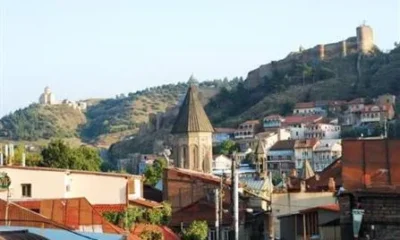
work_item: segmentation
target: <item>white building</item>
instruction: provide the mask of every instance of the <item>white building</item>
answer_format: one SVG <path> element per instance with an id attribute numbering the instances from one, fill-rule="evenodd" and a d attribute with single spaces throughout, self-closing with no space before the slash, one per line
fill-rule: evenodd
<path id="1" fill-rule="evenodd" d="M 49 87 L 47 87 L 44 89 L 44 93 L 41 94 L 39 98 L 39 104 L 46 105 L 51 105 L 56 104 L 55 96 L 51 91 Z"/>
<path id="2" fill-rule="evenodd" d="M 304 138 L 309 139 L 313 138 L 324 139 L 336 139 L 340 138 L 341 131 L 341 127 L 338 125 L 322 123 L 312 123 L 307 125 L 305 130 L 304 133 Z"/>
<path id="3" fill-rule="evenodd" d="M 284 126 L 290 129 L 291 139 L 304 139 L 305 137 L 305 132 L 308 124 L 316 123 L 321 121 L 323 119 L 322 116 L 315 115 L 312 115 L 308 116 L 290 116 L 286 117 L 283 123 Z"/>
<path id="4" fill-rule="evenodd" d="M 321 107 L 320 106 L 316 106 L 316 103 L 314 102 L 300 102 L 295 105 L 293 112 L 294 115 L 323 115 L 325 114 L 325 110 Z"/>
<path id="5" fill-rule="evenodd" d="M 235 131 L 234 135 L 235 139 L 239 139 L 254 138 L 255 134 L 257 133 L 258 129 L 260 126 L 260 122 L 257 120 L 249 120 L 239 125 L 238 129 Z"/>
<path id="6" fill-rule="evenodd" d="M 341 139 L 323 139 L 325 140 L 320 140 L 316 147 L 315 147 L 313 155 L 313 161 L 312 163 L 314 171 L 319 172 L 323 170 L 328 166 L 334 161 L 342 155 L 342 150 Z"/>
<path id="7" fill-rule="evenodd" d="M 123 174 L 70 170 L 63 169 L 31 167 L 9 166 L 0 167 L 0 172 L 5 172 L 11 178 L 11 184 L 9 190 L 9 194 L 10 200 L 70 198 L 74 198 L 85 197 L 92 204 L 127 204 L 127 201 L 137 199 L 143 197 L 143 190 L 142 177 L 128 174 Z M 0 198 L 7 199 L 7 190 L 0 193 Z"/>
<path id="8" fill-rule="evenodd" d="M 214 157 L 213 164 L 213 170 L 228 170 L 230 169 L 232 164 L 232 160 L 228 157 L 224 155 L 221 154 Z"/>
<path id="9" fill-rule="evenodd" d="M 357 112 L 361 112 L 364 108 L 365 100 L 364 98 L 356 98 L 358 99 L 354 99 L 348 102 L 348 108 L 349 112 L 353 113 Z"/>
<path id="10" fill-rule="evenodd" d="M 313 158 L 313 153 L 318 143 L 318 140 L 314 138 L 315 139 L 300 140 L 296 140 L 294 148 L 294 152 L 295 160 L 296 160 L 295 167 L 298 173 L 300 173 L 300 170 L 303 169 L 305 161 L 312 162 Z"/>

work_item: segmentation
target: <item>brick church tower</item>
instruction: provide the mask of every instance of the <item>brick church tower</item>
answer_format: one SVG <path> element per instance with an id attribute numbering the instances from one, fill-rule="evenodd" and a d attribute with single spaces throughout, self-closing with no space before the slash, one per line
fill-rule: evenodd
<path id="1" fill-rule="evenodd" d="M 180 110 L 171 132 L 174 136 L 173 157 L 176 167 L 188 169 L 202 172 L 211 173 L 212 169 L 212 134 L 214 130 L 210 122 L 198 97 L 197 87 L 192 85 L 188 89 L 186 96 L 180 108 Z"/>

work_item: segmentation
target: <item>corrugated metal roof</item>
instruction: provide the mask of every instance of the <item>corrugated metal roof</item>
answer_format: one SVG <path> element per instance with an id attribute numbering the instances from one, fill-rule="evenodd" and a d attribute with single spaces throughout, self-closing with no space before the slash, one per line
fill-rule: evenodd
<path id="1" fill-rule="evenodd" d="M 27 230 L 10 230 L 8 231 L 1 231 L 0 234 L 0 240 L 49 240 L 49 239 L 36 234 L 32 233 Z"/>
<path id="2" fill-rule="evenodd" d="M 343 140 L 342 145 L 342 168 L 343 186 L 346 190 L 351 191 L 362 189 L 369 190 L 367 189 L 386 187 L 400 187 L 400 175 L 396 173 L 400 171 L 400 140 L 376 139 L 372 140 L 358 139 L 356 140 Z"/>

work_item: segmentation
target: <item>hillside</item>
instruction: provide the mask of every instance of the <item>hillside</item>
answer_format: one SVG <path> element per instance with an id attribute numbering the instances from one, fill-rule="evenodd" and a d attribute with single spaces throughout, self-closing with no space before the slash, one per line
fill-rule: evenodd
<path id="1" fill-rule="evenodd" d="M 84 142 L 101 147 L 108 148 L 111 144 L 137 134 L 141 126 L 149 121 L 150 116 L 164 112 L 169 108 L 176 105 L 180 98 L 182 98 L 190 82 L 186 83 L 171 84 L 150 88 L 125 95 L 120 93 L 116 98 L 108 99 L 90 99 L 85 101 L 88 105 L 86 112 L 81 112 L 66 105 L 45 105 L 33 104 L 4 117 L 0 121 L 0 129 L 1 139 L 5 141 L 9 140 L 20 141 L 33 141 L 48 140 L 52 138 L 75 138 L 77 142 Z M 230 84 L 234 83 L 235 81 L 230 82 L 226 80 L 216 80 L 199 83 L 200 89 L 204 89 L 204 98 L 209 99 L 219 92 L 220 87 L 226 87 L 231 88 Z M 193 77 L 193 83 L 198 83 Z"/>
<path id="2" fill-rule="evenodd" d="M 84 114 L 65 105 L 44 106 L 42 105 L 34 104 L 24 109 L 18 110 L 12 114 L 3 117 L 0 121 L 0 126 L 1 136 L 6 139 L 36 141 L 40 139 L 48 139 L 53 137 L 64 138 L 73 138 L 79 136 L 76 130 L 83 124 L 86 122 L 86 118 Z"/>
<path id="3" fill-rule="evenodd" d="M 291 113 L 295 103 L 302 101 L 329 100 L 349 100 L 359 97 L 373 98 L 381 94 L 388 93 L 400 96 L 400 46 L 387 53 L 383 53 L 376 49 L 371 55 L 363 55 L 355 53 L 347 56 L 321 61 L 292 61 L 291 67 L 281 71 L 275 71 L 271 77 L 265 77 L 262 84 L 255 88 L 250 89 L 246 88 L 246 81 L 240 81 L 236 83 L 236 87 L 228 89 L 224 88 L 205 105 L 205 109 L 215 127 L 235 127 L 242 121 L 253 119 L 262 119 L 265 115 L 278 113 L 284 115 Z M 155 131 L 153 126 L 132 140 L 122 141 L 112 145 L 110 151 L 112 159 L 124 158 L 130 153 L 140 152 L 145 153 L 158 152 L 163 145 L 171 145 L 169 134 L 177 110 L 171 114 L 163 118 L 164 123 L 161 129 Z"/>

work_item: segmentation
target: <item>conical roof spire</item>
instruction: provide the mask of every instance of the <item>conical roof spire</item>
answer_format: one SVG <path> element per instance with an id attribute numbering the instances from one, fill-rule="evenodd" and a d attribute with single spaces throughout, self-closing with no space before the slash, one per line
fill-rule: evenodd
<path id="1" fill-rule="evenodd" d="M 171 132 L 173 134 L 179 133 L 196 132 L 214 132 L 214 130 L 204 109 L 199 99 L 198 100 L 198 95 L 197 86 L 191 85 L 188 89 L 186 96 L 180 108 L 180 110 Z"/>
<path id="2" fill-rule="evenodd" d="M 300 177 L 303 179 L 307 179 L 314 176 L 315 175 L 310 163 L 308 160 L 305 160 L 303 166 L 302 171 Z"/>
<path id="3" fill-rule="evenodd" d="M 255 155 L 264 155 L 265 153 L 264 147 L 261 139 L 259 139 L 255 150 Z"/>

